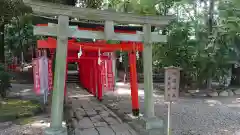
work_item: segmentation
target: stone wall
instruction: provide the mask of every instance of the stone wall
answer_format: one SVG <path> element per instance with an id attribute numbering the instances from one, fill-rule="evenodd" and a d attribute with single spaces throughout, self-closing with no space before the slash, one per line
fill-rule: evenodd
<path id="1" fill-rule="evenodd" d="M 160 74 L 153 74 L 153 82 L 159 83 L 163 83 L 164 81 L 164 74 L 162 73 L 158 73 Z M 138 76 L 138 82 L 143 82 L 144 81 L 144 77 L 143 73 L 138 73 L 137 78 Z M 118 77 L 121 78 L 119 79 L 123 81 L 124 79 L 124 74 L 126 74 L 122 71 L 119 71 L 118 73 Z M 127 73 L 127 81 L 131 80 L 130 79 L 130 73 Z"/>

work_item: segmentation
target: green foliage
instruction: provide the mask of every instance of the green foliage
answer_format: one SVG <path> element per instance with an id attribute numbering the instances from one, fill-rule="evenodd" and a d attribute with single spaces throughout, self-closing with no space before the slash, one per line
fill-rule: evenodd
<path id="1" fill-rule="evenodd" d="M 207 39 L 203 37 L 197 38 L 202 40 L 191 39 L 191 27 L 190 23 L 182 22 L 177 22 L 168 27 L 169 34 L 168 37 L 168 44 L 157 44 L 153 46 L 153 50 L 154 68 L 156 69 L 160 69 L 164 67 L 171 66 L 175 66 L 180 67 L 184 70 L 182 72 L 183 76 L 182 80 L 188 82 L 192 80 L 197 83 L 199 87 L 206 83 L 208 78 L 214 78 L 218 80 L 227 73 L 233 63 L 237 62 L 237 54 L 234 50 L 234 47 L 228 42 L 226 35 L 220 31 L 216 31 L 212 38 L 211 36 L 211 40 L 209 43 Z M 199 33 L 199 36 L 201 36 L 202 33 Z"/>
<path id="2" fill-rule="evenodd" d="M 32 12 L 31 8 L 24 5 L 23 1 L 21 0 L 1 0 L 0 3 L 0 10 L 1 8 L 0 16 L 1 20 L 0 18 L 0 25 L 5 24 L 12 20 L 13 17 L 21 16 L 25 14 L 26 13 Z"/>
<path id="3" fill-rule="evenodd" d="M 240 5 L 237 0 L 227 1 L 223 1 L 215 2 L 215 7 L 218 7 L 218 13 L 216 9 L 213 9 L 203 1 L 196 1 L 183 0 L 179 1 L 174 1 L 167 3 L 163 3 L 165 2 L 159 4 L 160 14 L 164 14 L 164 12 L 169 12 L 170 7 L 174 7 L 178 20 L 174 22 L 167 28 L 168 34 L 168 44 L 157 44 L 153 46 L 154 70 L 160 69 L 166 66 L 172 66 L 172 65 L 181 67 L 183 69 L 181 81 L 187 79 L 187 81 L 192 80 L 197 83 L 199 87 L 206 84 L 207 80 L 210 78 L 217 80 L 219 80 L 228 73 L 229 69 L 231 69 L 233 63 L 234 64 L 239 63 L 240 48 L 239 46 L 240 36 L 239 38 L 240 28 L 240 12 L 237 10 L 240 9 Z M 196 10 L 196 7 L 200 8 L 199 5 L 204 5 L 201 12 Z M 194 11 L 194 14 L 190 14 L 189 15 L 190 11 Z M 212 20 L 213 24 L 210 24 L 210 20 Z M 213 17 L 209 15 L 214 14 Z M 212 0 L 208 0 L 209 2 Z"/>
<path id="4" fill-rule="evenodd" d="M 80 6 L 83 7 L 91 8 L 95 8 L 96 9 L 101 7 L 103 2 L 103 0 L 79 0 L 79 4 L 80 3 L 82 3 L 78 5 Z M 55 3 L 58 3 L 68 5 L 75 6 L 78 2 L 77 0 L 41 0 L 44 1 Z"/>
<path id="5" fill-rule="evenodd" d="M 4 65 L 0 64 L 0 95 L 3 99 L 4 98 L 7 96 L 7 91 L 9 91 L 11 87 L 10 78 L 11 80 L 11 75 L 7 72 L 5 70 Z"/>
<path id="6" fill-rule="evenodd" d="M 13 56 L 17 56 L 19 57 L 21 56 L 21 52 L 25 52 L 24 53 L 28 52 L 31 47 L 36 44 L 36 36 L 33 35 L 33 26 L 31 23 L 31 16 L 21 16 L 23 17 L 18 17 L 18 19 L 13 19 L 7 26 L 6 24 L 5 35 L 5 43 L 7 46 L 7 48 L 5 48 L 11 52 Z"/>
<path id="7" fill-rule="evenodd" d="M 191 80 L 200 86 L 205 85 L 209 78 L 218 80 L 226 74 L 233 64 L 239 63 L 240 59 L 240 48 L 239 44 L 240 40 L 240 7 L 239 0 L 224 1 L 220 0 L 215 1 L 211 0 L 139 0 L 110 0 L 107 4 L 102 0 L 80 0 L 78 4 L 82 7 L 88 7 L 98 9 L 106 6 L 117 11 L 126 12 L 133 12 L 141 14 L 150 14 L 167 15 L 171 13 L 175 15 L 177 19 L 170 25 L 166 28 L 160 28 L 164 30 L 160 33 L 168 34 L 168 43 L 164 44 L 156 43 L 153 46 L 154 71 L 157 72 L 164 67 L 169 66 L 177 66 L 182 68 L 182 79 L 184 83 L 188 82 Z M 2 9 L 4 12 L 0 14 L 4 20 L 8 20 L 9 24 L 6 27 L 6 41 L 7 47 L 15 55 L 19 55 L 19 52 L 28 50 L 30 44 L 33 44 L 36 40 L 32 33 L 32 29 L 31 22 L 23 21 L 25 16 L 24 12 L 29 11 L 24 8 L 23 12 L 17 12 L 22 6 L 6 3 L 6 0 L 3 0 L 5 5 Z M 71 5 L 75 5 L 77 1 L 75 0 L 44 0 L 46 1 Z M 127 52 L 122 52 L 123 64 L 126 70 L 128 67 L 128 56 Z M 138 61 L 138 70 L 142 72 L 142 65 L 143 61 L 141 57 Z M 213 3 L 216 8 L 212 7 L 207 3 Z M 115 41 L 108 41 L 108 43 L 115 43 Z M 117 52 L 117 56 L 119 56 L 121 52 Z"/>
<path id="8" fill-rule="evenodd" d="M 25 5 L 22 0 L 0 0 L 0 10 L 1 8 L 0 16 L 0 61 L 3 62 L 5 61 L 5 46 L 4 37 L 5 25 L 9 23 L 13 18 L 18 18 L 19 16 L 23 16 L 27 13 L 33 12 L 31 11 L 33 10 L 29 7 L 25 6 Z"/>

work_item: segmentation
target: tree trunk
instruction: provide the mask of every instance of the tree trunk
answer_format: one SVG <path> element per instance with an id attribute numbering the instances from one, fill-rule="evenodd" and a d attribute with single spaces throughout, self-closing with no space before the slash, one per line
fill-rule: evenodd
<path id="1" fill-rule="evenodd" d="M 5 56 L 4 55 L 5 51 L 4 36 L 4 26 L 6 25 L 2 24 L 0 27 L 0 63 L 5 63 Z"/>
<path id="2" fill-rule="evenodd" d="M 198 13 L 198 9 L 197 11 L 198 7 L 198 0 L 193 1 L 194 3 L 194 11 L 195 21 L 194 19 L 195 23 L 194 21 L 195 33 L 195 37 L 197 41 L 198 39 L 198 30 L 199 32 L 198 27 L 198 18 L 197 20 Z"/>
<path id="3" fill-rule="evenodd" d="M 24 62 L 24 52 L 22 50 L 21 55 L 21 63 L 23 66 Z"/>
<path id="4" fill-rule="evenodd" d="M 208 25 L 209 27 L 209 35 L 210 37 L 213 33 L 213 26 L 214 12 L 214 6 L 215 0 L 210 0 L 209 13 Z"/>
<path id="5" fill-rule="evenodd" d="M 213 35 L 213 26 L 214 12 L 214 6 L 215 0 L 210 0 L 209 10 L 208 25 L 208 29 L 209 35 L 208 33 L 209 37 L 211 37 Z M 211 77 L 207 80 L 207 88 L 210 89 L 212 88 L 212 77 Z M 212 38 L 210 38 L 209 41 L 210 43 Z M 212 72 L 211 73 L 210 71 L 211 75 L 212 76 Z"/>
<path id="6" fill-rule="evenodd" d="M 239 67 L 235 67 L 234 63 L 232 66 L 232 76 L 230 85 L 235 86 L 239 86 L 240 84 L 240 68 Z"/>

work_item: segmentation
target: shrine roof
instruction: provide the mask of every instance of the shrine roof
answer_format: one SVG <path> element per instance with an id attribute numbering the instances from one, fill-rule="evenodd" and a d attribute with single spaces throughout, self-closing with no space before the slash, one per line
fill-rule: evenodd
<path id="1" fill-rule="evenodd" d="M 93 28 L 91 29 L 103 28 L 104 26 L 103 22 L 91 21 L 85 20 L 79 21 L 71 20 L 70 22 L 69 20 L 69 25 L 72 26 L 78 26 L 84 28 Z M 33 15 L 33 25 L 41 24 L 56 23 L 57 23 L 57 19 L 53 17 L 41 16 L 37 15 Z M 143 29 L 143 27 L 142 26 L 138 26 L 122 25 L 115 25 L 114 28 L 115 30 L 132 31 L 142 31 Z M 155 28 L 153 25 L 152 28 L 152 32 L 153 32 Z"/>

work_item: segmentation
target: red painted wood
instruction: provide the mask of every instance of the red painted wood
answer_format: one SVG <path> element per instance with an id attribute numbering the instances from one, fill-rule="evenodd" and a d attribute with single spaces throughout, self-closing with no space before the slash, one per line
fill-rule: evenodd
<path id="1" fill-rule="evenodd" d="M 114 89 L 114 78 L 112 68 L 112 64 L 110 58 L 101 55 L 101 60 L 105 60 L 107 63 L 107 67 L 98 65 L 97 60 L 98 62 L 98 51 L 105 52 L 112 52 L 117 50 L 128 51 L 130 52 L 138 50 L 139 51 L 143 51 L 143 47 L 142 43 L 130 42 L 122 42 L 119 44 L 107 44 L 105 40 L 98 40 L 93 43 L 88 43 L 78 42 L 74 39 L 68 40 L 68 51 L 67 62 L 78 62 L 79 74 L 79 79 L 82 85 L 86 89 L 100 100 L 102 100 L 103 92 L 103 86 L 108 84 L 107 89 Z M 129 62 L 130 66 L 131 78 L 131 87 L 132 105 L 133 109 L 139 109 L 138 97 L 138 93 L 136 63 L 136 53 L 130 53 L 129 56 L 130 61 Z M 49 48 L 53 54 L 56 48 L 57 40 L 50 37 L 46 40 L 38 40 L 37 43 L 38 48 Z M 79 27 L 78 29 L 83 30 L 100 31 L 104 31 L 103 27 L 93 29 L 89 28 L 83 28 Z M 116 33 L 123 33 L 136 34 L 136 31 L 129 31 L 115 30 Z M 83 55 L 79 59 L 77 55 L 80 48 L 81 47 Z M 48 24 L 40 24 L 37 26 L 48 26 Z M 108 80 L 102 81 L 106 78 L 103 76 L 107 76 Z M 66 95 L 66 83 L 65 88 L 64 94 Z M 67 78 L 67 69 L 66 74 L 65 81 Z M 107 74 L 106 74 L 104 70 L 107 70 Z"/>
<path id="2" fill-rule="evenodd" d="M 103 42 L 87 43 L 77 42 L 69 41 L 68 44 L 68 49 L 74 51 L 75 49 L 75 51 L 80 49 L 81 46 L 82 50 L 95 51 L 100 49 L 103 52 L 111 52 L 119 50 L 126 51 L 133 51 L 137 50 L 139 51 L 143 51 L 143 47 L 142 43 L 130 43 L 124 42 L 120 44 L 108 44 Z M 38 40 L 37 45 L 38 48 L 46 48 L 55 49 L 56 47 L 56 43 L 57 43 L 56 39 L 52 38 L 48 38 L 48 40 Z"/>
<path id="3" fill-rule="evenodd" d="M 96 96 L 97 96 L 97 71 L 98 73 L 97 69 L 97 67 L 96 63 L 97 65 L 97 60 L 93 60 L 93 64 L 92 62 L 93 66 L 93 95 Z"/>
<path id="4" fill-rule="evenodd" d="M 83 30 L 94 31 L 104 31 L 104 27 L 92 28 L 90 28 L 78 27 L 79 30 Z M 113 30 L 117 33 L 125 33 L 132 34 L 136 34 L 136 31 L 126 30 Z M 38 24 L 35 26 L 48 26 L 48 24 Z"/>
<path id="5" fill-rule="evenodd" d="M 132 109 L 135 110 L 139 110 L 139 106 L 138 93 L 138 89 L 137 76 L 136 63 L 137 65 L 136 60 L 136 54 L 135 52 L 131 52 L 130 54 L 129 52 L 129 57 L 130 73 L 130 79 L 131 89 L 132 105 Z"/>
<path id="6" fill-rule="evenodd" d="M 101 76 L 101 66 L 97 64 L 97 72 L 98 70 L 97 75 L 97 83 L 98 89 L 97 90 L 98 100 L 100 100 L 101 102 L 102 98 L 103 90 L 103 86 Z"/>

